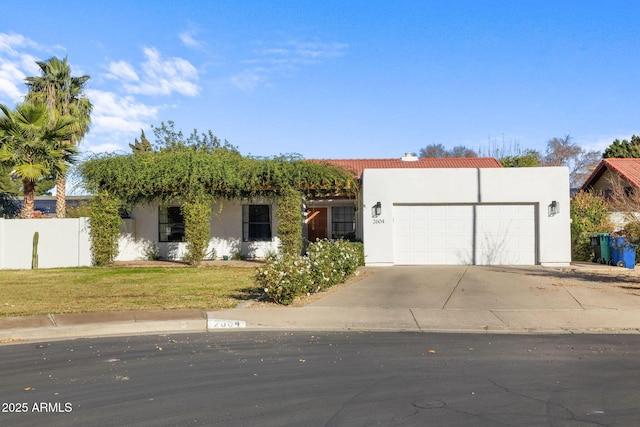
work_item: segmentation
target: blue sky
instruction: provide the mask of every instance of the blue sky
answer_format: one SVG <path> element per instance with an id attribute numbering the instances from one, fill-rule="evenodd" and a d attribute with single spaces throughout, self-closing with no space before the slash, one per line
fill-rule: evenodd
<path id="1" fill-rule="evenodd" d="M 150 126 L 172 119 L 184 132 L 209 130 L 238 147 L 243 154 L 266 155 L 296 152 L 307 158 L 360 158 L 399 157 L 406 151 L 417 152 L 427 144 L 463 145 L 488 152 L 491 147 L 514 146 L 544 150 L 547 140 L 570 134 L 575 142 L 589 149 L 602 150 L 614 140 L 639 133 L 637 99 L 640 88 L 640 39 L 636 30 L 640 17 L 640 1 L 354 1 L 85 1 L 67 0 L 63 3 L 35 0 L 17 8 L 14 1 L 0 0 L 0 102 L 12 107 L 25 95 L 24 77 L 39 74 L 34 61 L 67 55 L 74 75 L 90 74 L 87 94 L 95 106 L 91 130 L 80 147 L 92 152 L 126 150 L 143 128 L 151 136 Z"/>

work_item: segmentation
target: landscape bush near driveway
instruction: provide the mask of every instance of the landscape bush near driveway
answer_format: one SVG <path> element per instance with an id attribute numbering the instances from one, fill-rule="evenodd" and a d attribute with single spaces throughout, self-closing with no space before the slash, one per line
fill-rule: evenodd
<path id="1" fill-rule="evenodd" d="M 258 268 L 255 278 L 257 284 L 267 295 L 272 301 L 286 305 L 291 304 L 295 297 L 315 293 L 344 281 L 356 271 L 357 267 L 364 264 L 363 245 L 360 243 L 341 240 L 321 240 L 310 244 L 307 250 L 307 256 L 299 256 L 285 255 L 268 259 L 264 266 Z"/>

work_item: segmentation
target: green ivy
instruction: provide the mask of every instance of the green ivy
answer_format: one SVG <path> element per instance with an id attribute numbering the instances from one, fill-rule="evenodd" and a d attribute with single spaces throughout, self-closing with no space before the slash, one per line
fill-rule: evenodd
<path id="1" fill-rule="evenodd" d="M 210 150 L 187 149 L 149 152 L 142 156 L 138 155 L 106 154 L 94 156 L 80 165 L 79 170 L 90 191 L 106 190 L 117 196 L 125 203 L 138 203 L 143 201 L 183 199 L 185 194 L 230 199 L 249 199 L 257 197 L 274 197 L 288 187 L 294 188 L 307 198 L 334 196 L 355 196 L 358 191 L 358 182 L 349 172 L 337 166 L 282 157 L 267 159 L 261 159 L 241 156 L 237 151 L 225 148 Z"/>
<path id="2" fill-rule="evenodd" d="M 302 196 L 300 192 L 290 187 L 286 187 L 278 200 L 278 211 L 277 209 L 278 225 L 277 232 L 280 240 L 279 247 L 279 252 L 288 255 L 297 256 L 301 254 L 302 250 Z"/>
<path id="3" fill-rule="evenodd" d="M 118 243 L 120 228 L 122 221 L 119 214 L 120 203 L 118 199 L 105 191 L 97 193 L 90 201 L 91 216 L 90 218 L 91 230 L 91 248 L 93 260 L 93 264 L 97 266 L 108 266 L 113 264 L 114 260 L 118 253 Z"/>
<path id="4" fill-rule="evenodd" d="M 196 266 L 205 258 L 210 239 L 211 200 L 203 197 L 197 197 L 182 204 L 182 209 L 185 225 L 185 231 L 186 253 L 184 259 L 190 264 Z"/>

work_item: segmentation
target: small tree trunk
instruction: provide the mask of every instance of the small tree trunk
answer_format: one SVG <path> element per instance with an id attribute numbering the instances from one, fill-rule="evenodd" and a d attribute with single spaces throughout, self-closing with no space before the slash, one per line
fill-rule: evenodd
<path id="1" fill-rule="evenodd" d="M 25 218 L 29 219 L 34 217 L 35 195 L 35 181 L 23 180 L 23 184 L 24 200 L 22 209 L 20 215 L 21 218 Z"/>
<path id="2" fill-rule="evenodd" d="M 66 218 L 66 179 L 64 176 L 56 180 L 56 218 Z"/>

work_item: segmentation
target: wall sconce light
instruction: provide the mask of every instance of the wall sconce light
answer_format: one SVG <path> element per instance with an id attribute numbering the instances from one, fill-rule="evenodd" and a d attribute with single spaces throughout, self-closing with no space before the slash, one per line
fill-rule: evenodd
<path id="1" fill-rule="evenodd" d="M 556 200 L 552 201 L 550 205 L 548 205 L 548 216 L 550 217 L 554 216 L 559 213 L 559 204 Z"/>
<path id="2" fill-rule="evenodd" d="M 375 218 L 379 217 L 381 214 L 381 202 L 378 201 L 372 208 L 372 217 Z"/>

